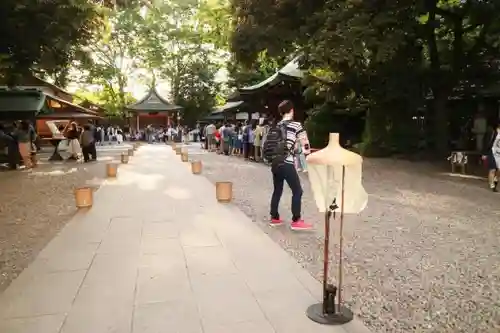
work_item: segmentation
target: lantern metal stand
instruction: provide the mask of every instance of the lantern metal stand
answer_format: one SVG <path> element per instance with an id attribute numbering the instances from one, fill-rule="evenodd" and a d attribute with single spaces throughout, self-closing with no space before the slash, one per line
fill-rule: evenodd
<path id="1" fill-rule="evenodd" d="M 329 325 L 339 325 L 347 323 L 353 320 L 353 312 L 342 304 L 342 286 L 343 264 L 343 236 L 344 202 L 345 166 L 342 169 L 341 191 L 340 224 L 339 232 L 340 236 L 339 243 L 338 285 L 338 287 L 332 284 L 328 283 L 329 259 L 330 225 L 332 214 L 335 220 L 335 212 L 339 207 L 334 200 L 325 214 L 324 266 L 323 285 L 323 302 L 309 306 L 306 312 L 308 318 L 320 324 Z M 338 295 L 338 301 L 336 301 L 336 295 Z"/>

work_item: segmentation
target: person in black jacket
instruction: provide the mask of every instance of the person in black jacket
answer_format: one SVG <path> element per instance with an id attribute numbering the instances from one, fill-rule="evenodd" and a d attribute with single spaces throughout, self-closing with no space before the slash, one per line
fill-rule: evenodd
<path id="1" fill-rule="evenodd" d="M 490 188 L 493 192 L 497 192 L 498 181 L 500 166 L 500 122 L 497 123 L 489 132 L 485 137 L 486 142 L 484 146 L 483 159 L 486 163 L 489 171 L 488 174 L 488 180 Z"/>
<path id="2" fill-rule="evenodd" d="M 82 153 L 84 158 L 84 162 L 88 162 L 91 160 L 95 162 L 97 158 L 96 154 L 95 135 L 91 124 L 85 124 L 83 130 L 83 132 L 80 137 L 80 142 L 82 149 Z"/>
<path id="3" fill-rule="evenodd" d="M 7 162 L 10 170 L 16 170 L 19 163 L 20 165 L 20 155 L 17 143 L 15 139 L 10 135 L 8 133 L 2 124 L 0 124 L 0 141 L 1 145 L 7 148 Z"/>
<path id="4" fill-rule="evenodd" d="M 91 133 L 91 135 L 93 139 L 89 147 L 89 152 L 92 157 L 92 161 L 96 161 L 97 157 L 96 148 L 96 144 L 100 139 L 100 134 L 97 129 L 97 127 L 93 124 L 92 120 L 88 120 L 88 129 Z"/>

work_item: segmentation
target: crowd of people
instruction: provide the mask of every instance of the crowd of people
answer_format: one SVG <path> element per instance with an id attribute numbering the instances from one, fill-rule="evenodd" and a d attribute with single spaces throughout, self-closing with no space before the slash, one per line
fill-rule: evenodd
<path id="1" fill-rule="evenodd" d="M 144 128 L 139 130 L 134 131 L 131 135 L 131 141 L 145 141 L 149 143 L 162 142 L 172 141 L 181 142 L 185 142 L 189 140 L 188 136 L 189 132 L 187 127 L 179 125 L 175 126 L 166 126 L 155 127 L 152 125 L 148 125 Z"/>
<path id="2" fill-rule="evenodd" d="M 263 149 L 269 129 L 273 126 L 273 120 L 261 118 L 257 120 L 246 121 L 242 123 L 228 121 L 224 123 L 211 123 L 205 126 L 200 133 L 203 139 L 205 149 L 227 155 L 240 156 L 250 161 L 269 163 L 264 157 L 264 153 Z M 305 157 L 305 152 L 302 145 L 297 145 L 294 149 L 294 164 L 297 170 L 301 172 L 307 172 L 307 167 Z"/>
<path id="3" fill-rule="evenodd" d="M 114 143 L 121 144 L 124 140 L 124 134 L 120 127 L 116 126 L 96 126 L 90 121 L 82 126 L 74 122 L 68 122 L 66 126 L 62 125 L 58 127 L 59 133 L 53 133 L 53 140 L 59 140 L 58 149 L 59 152 L 66 152 L 68 161 L 81 161 L 88 162 L 97 160 L 96 145 L 102 145 Z M 3 149 L 3 155 L 8 168 L 12 170 L 16 170 L 22 166 L 26 169 L 31 169 L 37 165 L 37 154 L 40 150 L 40 142 L 38 134 L 33 124 L 28 121 L 24 120 L 14 122 L 8 126 L 0 123 L 0 148 Z"/>
<path id="4" fill-rule="evenodd" d="M 200 133 L 199 128 L 189 131 L 187 127 L 178 125 L 178 126 L 155 127 L 150 125 L 138 130 L 123 129 L 116 125 L 97 125 L 90 121 L 83 125 L 74 122 L 69 122 L 65 125 L 60 125 L 53 134 L 53 139 L 59 141 L 57 151 L 67 156 L 66 161 L 76 161 L 91 162 L 97 159 L 97 146 L 116 144 L 120 145 L 125 141 L 145 141 L 150 143 L 172 141 L 180 142 L 197 141 Z M 21 167 L 30 169 L 36 166 L 36 155 L 40 151 L 39 138 L 35 126 L 28 121 L 16 121 L 8 126 L 0 123 L 0 150 L 4 157 L 0 163 L 6 163 L 9 169 L 15 170 Z"/>
<path id="5" fill-rule="evenodd" d="M 0 124 L 0 144 L 4 152 L 9 169 L 16 170 L 21 163 L 27 168 L 31 168 L 36 165 L 36 154 L 39 149 L 37 142 L 37 134 L 33 125 L 28 121 L 16 121 L 9 125 Z"/>
<path id="6" fill-rule="evenodd" d="M 92 121 L 80 127 L 76 122 L 70 122 L 64 127 L 62 126 L 58 128 L 65 139 L 60 142 L 58 147 L 59 151 L 65 151 L 69 154 L 68 161 L 80 161 L 83 157 L 84 162 L 97 161 L 97 152 L 96 145 L 100 145 L 109 142 L 118 140 L 115 136 L 124 134 L 116 134 L 115 129 L 111 127 L 106 128 L 94 126 Z"/>
<path id="7" fill-rule="evenodd" d="M 78 161 L 83 160 L 85 163 L 97 160 L 97 150 L 96 146 L 115 144 L 121 144 L 124 142 L 126 135 L 122 129 L 118 126 L 107 125 L 109 126 L 94 125 L 92 121 L 90 121 L 82 126 L 74 122 L 70 122 L 65 126 L 61 126 L 58 128 L 64 139 L 59 144 L 58 150 L 67 152 L 69 156 L 66 160 L 71 161 Z"/>
<path id="8" fill-rule="evenodd" d="M 115 126 L 110 125 L 104 126 L 97 125 L 93 130 L 95 130 L 95 140 L 97 145 L 99 145 L 115 143 L 119 144 L 123 143 L 127 135 L 124 130 L 120 127 L 115 125 Z M 92 127 L 94 127 L 91 122 L 89 122 Z"/>

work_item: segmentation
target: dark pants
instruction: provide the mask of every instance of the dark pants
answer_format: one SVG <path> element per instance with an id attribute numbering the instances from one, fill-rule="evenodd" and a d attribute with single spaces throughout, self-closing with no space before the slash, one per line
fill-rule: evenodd
<path id="1" fill-rule="evenodd" d="M 495 170 L 500 169 L 500 165 L 499 167 L 496 163 L 496 161 L 492 153 L 491 153 L 487 155 L 487 159 L 486 161 L 488 169 L 489 170 Z"/>
<path id="2" fill-rule="evenodd" d="M 251 146 L 251 144 L 247 142 L 244 142 L 243 145 L 243 155 L 245 159 L 248 159 L 250 154 Z"/>
<path id="3" fill-rule="evenodd" d="M 301 200 L 303 191 L 301 185 L 299 176 L 293 164 L 283 163 L 276 166 L 272 166 L 273 183 L 274 189 L 271 200 L 270 209 L 271 218 L 279 219 L 279 211 L 278 213 L 279 203 L 283 192 L 284 182 L 286 181 L 292 192 L 292 201 L 291 205 L 292 215 L 292 221 L 298 221 L 301 217 Z"/>
<path id="4" fill-rule="evenodd" d="M 85 162 L 89 161 L 90 159 L 95 160 L 96 160 L 97 156 L 96 155 L 96 148 L 95 144 L 90 144 L 92 145 L 84 146 L 82 148 L 82 152 L 84 159 Z M 91 156 L 92 158 L 89 157 Z"/>
<path id="5" fill-rule="evenodd" d="M 9 141 L 7 150 L 8 148 L 7 160 L 9 169 L 13 169 L 13 170 L 17 169 L 17 164 L 18 166 L 21 162 L 21 157 L 18 146 L 17 141 L 16 143 L 14 140 L 10 141 Z"/>
<path id="6" fill-rule="evenodd" d="M 223 140 L 223 151 L 224 155 L 229 155 L 230 151 L 230 140 Z"/>

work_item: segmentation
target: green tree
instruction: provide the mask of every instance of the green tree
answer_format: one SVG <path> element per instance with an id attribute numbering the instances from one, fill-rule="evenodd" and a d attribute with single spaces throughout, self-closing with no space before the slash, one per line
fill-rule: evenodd
<path id="1" fill-rule="evenodd" d="M 106 95 L 106 106 L 115 113 L 123 115 L 123 108 L 129 103 L 130 99 L 127 90 L 130 79 L 140 79 L 139 70 L 144 67 L 143 62 L 144 57 L 141 46 L 144 32 L 144 20 L 140 12 L 140 7 L 129 7 L 108 12 L 109 18 L 101 30 L 99 37 L 95 39 L 84 49 L 89 56 L 83 58 L 77 63 L 78 75 L 78 82 L 89 85 L 96 85 L 102 88 L 102 93 Z"/>
<path id="2" fill-rule="evenodd" d="M 391 146 L 394 142 L 394 133 L 403 132 L 411 113 L 402 111 L 415 111 L 430 95 L 432 103 L 430 119 L 434 125 L 432 133 L 437 151 L 443 153 L 447 150 L 449 113 L 445 103 L 458 89 L 470 94 L 492 79 L 496 79 L 498 70 L 493 64 L 499 55 L 499 21 L 496 15 L 500 5 L 499 1 L 451 0 L 373 2 L 350 0 L 315 2 L 285 0 L 271 4 L 255 0 L 232 0 L 233 12 L 238 23 L 232 36 L 232 50 L 240 62 L 253 63 L 261 51 L 266 50 L 271 57 L 299 49 L 306 55 L 303 65 L 315 74 L 320 73 L 322 90 L 328 90 L 333 97 L 329 98 L 342 103 L 349 101 L 369 101 L 367 121 L 367 139 L 377 145 Z"/>
<path id="3" fill-rule="evenodd" d="M 199 2 L 195 18 L 198 25 L 202 27 L 203 31 L 201 35 L 203 42 L 212 45 L 223 55 L 229 51 L 232 32 L 232 17 L 230 8 L 230 4 L 228 0 L 206 0 Z"/>
<path id="4" fill-rule="evenodd" d="M 183 117 L 184 124 L 193 125 L 198 120 L 210 112 L 217 103 L 217 93 L 220 85 L 214 82 L 215 75 L 218 69 L 216 66 L 207 66 L 205 62 L 195 60 L 180 69 L 176 90 L 174 96 L 174 103 L 184 108 Z"/>
<path id="5" fill-rule="evenodd" d="M 77 104 L 87 100 L 98 105 L 102 107 L 106 110 L 106 115 L 112 117 L 117 117 L 122 116 L 122 109 L 117 105 L 113 95 L 111 94 L 109 90 L 104 89 L 96 90 L 83 89 L 79 89 L 74 93 Z M 131 93 L 127 92 L 125 94 L 125 99 L 126 105 L 132 104 L 136 102 L 136 100 Z"/>
<path id="6" fill-rule="evenodd" d="M 269 57 L 266 51 L 262 51 L 257 56 L 255 60 L 250 64 L 239 61 L 236 57 L 232 57 L 227 66 L 229 77 L 229 81 L 228 83 L 230 87 L 235 88 L 254 85 L 264 80 L 273 75 L 286 64 L 287 55 L 279 57 Z"/>
<path id="7" fill-rule="evenodd" d="M 222 67 L 227 51 L 218 47 L 223 44 L 223 37 L 219 36 L 216 19 L 218 16 L 208 10 L 212 9 L 205 4 L 200 7 L 196 2 L 173 1 L 154 8 L 148 11 L 145 18 L 146 23 L 144 27 L 148 38 L 143 40 L 144 60 L 149 72 L 153 73 L 153 77 L 169 82 L 172 100 L 185 108 L 184 121 L 191 123 L 211 110 L 215 104 L 220 85 L 215 82 L 216 74 Z"/>
<path id="8" fill-rule="evenodd" d="M 0 41 L 0 74 L 6 78 L 12 84 L 16 84 L 19 79 L 26 74 L 34 72 L 38 74 L 53 74 L 61 71 L 72 61 L 82 45 L 86 45 L 93 38 L 97 28 L 102 23 L 101 7 L 91 1 L 81 0 L 48 0 L 42 1 L 20 0 L 1 0 L 0 5 L 0 30 L 2 34 Z"/>

